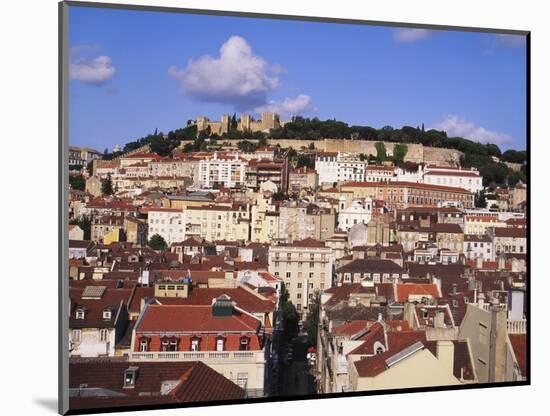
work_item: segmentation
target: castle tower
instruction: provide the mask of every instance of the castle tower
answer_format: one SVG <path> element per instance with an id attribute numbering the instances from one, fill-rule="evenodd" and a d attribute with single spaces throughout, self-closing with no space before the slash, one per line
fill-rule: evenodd
<path id="1" fill-rule="evenodd" d="M 231 117 L 230 115 L 224 114 L 221 118 L 220 134 L 226 133 L 229 132 L 230 129 Z"/>
<path id="2" fill-rule="evenodd" d="M 271 112 L 262 112 L 261 117 L 261 122 L 262 130 L 267 130 L 277 128 L 281 127 L 280 126 L 279 115 L 275 113 Z"/>
<path id="3" fill-rule="evenodd" d="M 251 116 L 247 114 L 242 114 L 239 126 L 239 130 L 242 131 L 250 131 L 251 129 Z"/>
<path id="4" fill-rule="evenodd" d="M 203 116 L 199 116 L 197 119 L 197 131 L 201 131 L 206 130 L 206 129 L 208 126 L 209 120 L 207 117 Z"/>

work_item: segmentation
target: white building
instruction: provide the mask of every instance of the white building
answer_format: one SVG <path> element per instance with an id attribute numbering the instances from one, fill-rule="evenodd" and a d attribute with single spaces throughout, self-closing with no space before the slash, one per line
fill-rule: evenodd
<path id="1" fill-rule="evenodd" d="M 352 227 L 360 223 L 368 224 L 372 216 L 372 201 L 369 197 L 364 199 L 355 199 L 346 207 L 344 201 L 339 202 L 345 206 L 340 207 L 338 218 L 338 224 L 340 229 L 347 232 Z"/>
<path id="2" fill-rule="evenodd" d="M 390 166 L 385 166 L 371 165 L 366 168 L 365 177 L 365 181 L 370 182 L 388 182 L 393 180 L 394 174 L 394 168 Z"/>
<path id="3" fill-rule="evenodd" d="M 417 166 L 419 167 L 415 170 L 410 170 L 403 168 L 399 167 L 395 167 L 394 171 L 394 175 L 391 180 L 400 182 L 404 182 L 423 183 L 423 176 L 424 172 L 421 164 Z"/>
<path id="4" fill-rule="evenodd" d="M 438 185 L 462 188 L 474 193 L 480 192 L 483 188 L 483 178 L 475 168 L 464 169 L 460 168 L 427 165 L 422 181 L 426 184 Z"/>
<path id="5" fill-rule="evenodd" d="M 282 279 L 289 296 L 289 300 L 295 305 L 297 311 L 302 317 L 306 317 L 308 307 L 313 301 L 316 292 L 321 292 L 332 286 L 332 278 L 333 258 L 332 249 L 323 242 L 308 238 L 291 244 L 273 245 L 269 247 L 269 272 L 275 276 Z"/>
<path id="6" fill-rule="evenodd" d="M 325 183 L 331 183 L 337 182 L 338 178 L 338 166 L 337 162 L 338 152 L 323 152 L 316 155 L 315 165 L 315 169 L 318 175 L 319 181 L 320 184 Z"/>
<path id="7" fill-rule="evenodd" d="M 212 158 L 204 159 L 199 162 L 199 186 L 204 189 L 210 189 L 219 186 L 230 188 L 234 188 L 240 185 L 244 185 L 246 177 L 246 169 L 248 162 L 239 158 L 238 152 L 232 157 L 219 156 L 216 151 Z"/>
<path id="8" fill-rule="evenodd" d="M 487 234 L 483 235 L 464 234 L 464 242 L 463 249 L 465 257 L 470 260 L 475 260 L 480 259 L 483 261 L 494 261 L 495 257 L 493 247 L 493 243 L 491 239 Z"/>
<path id="9" fill-rule="evenodd" d="M 149 162 L 149 174 L 154 177 L 188 177 L 193 180 L 197 179 L 199 167 L 199 159 L 190 157 L 186 159 L 182 158 L 174 159 L 166 159 Z"/>
<path id="10" fill-rule="evenodd" d="M 358 157 L 346 153 L 326 152 L 317 153 L 315 164 L 315 169 L 319 176 L 319 183 L 330 183 L 348 181 L 364 181 L 368 163 L 365 161 L 360 161 Z"/>
<path id="11" fill-rule="evenodd" d="M 147 221 L 148 225 L 148 233 L 149 237 L 158 234 L 164 238 L 168 245 L 169 245 L 175 242 L 182 242 L 185 238 L 185 228 L 184 219 L 185 219 L 183 210 L 172 208 L 153 208 L 148 210 L 148 217 Z"/>

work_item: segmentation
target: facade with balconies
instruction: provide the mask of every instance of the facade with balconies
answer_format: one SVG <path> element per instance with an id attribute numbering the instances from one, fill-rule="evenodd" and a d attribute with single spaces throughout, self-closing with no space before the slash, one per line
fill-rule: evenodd
<path id="1" fill-rule="evenodd" d="M 265 336 L 263 326 L 257 317 L 237 307 L 228 296 L 224 295 L 214 299 L 211 306 L 183 305 L 159 305 L 149 304 L 143 310 L 133 331 L 130 356 L 130 361 L 165 362 L 200 361 L 236 383 L 247 391 L 248 397 L 262 397 L 267 388 L 266 369 L 269 360 L 268 341 Z"/>

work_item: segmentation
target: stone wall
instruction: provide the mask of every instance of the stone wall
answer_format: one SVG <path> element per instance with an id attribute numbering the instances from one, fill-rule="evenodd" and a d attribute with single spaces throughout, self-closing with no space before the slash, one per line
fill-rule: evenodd
<path id="1" fill-rule="evenodd" d="M 284 139 L 268 139 L 268 144 L 272 146 L 280 145 L 283 148 L 291 147 L 296 150 L 307 147 L 313 142 L 316 150 L 328 152 L 341 152 L 360 153 L 376 155 L 375 141 L 361 140 L 337 139 L 326 139 L 314 141 L 308 140 Z M 419 163 L 434 164 L 447 166 L 456 164 L 463 153 L 457 150 L 444 148 L 426 147 L 421 144 L 415 144 L 407 143 L 408 150 L 404 161 Z M 387 152 L 389 156 L 393 155 L 393 148 L 398 143 L 390 142 L 384 142 Z M 191 143 L 191 141 L 182 141 L 181 148 L 186 143 Z M 233 142 L 235 146 L 238 141 L 226 140 L 222 141 Z M 256 142 L 256 140 L 248 140 L 252 142 Z"/>

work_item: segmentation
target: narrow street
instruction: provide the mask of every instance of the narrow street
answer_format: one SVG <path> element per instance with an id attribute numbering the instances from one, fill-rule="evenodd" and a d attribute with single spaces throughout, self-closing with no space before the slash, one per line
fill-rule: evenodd
<path id="1" fill-rule="evenodd" d="M 280 387 L 280 395 L 285 396 L 313 394 L 315 392 L 313 380 L 313 376 L 310 374 L 309 365 L 306 358 L 307 348 L 306 337 L 302 335 L 303 336 L 298 336 L 292 344 L 293 354 L 293 360 L 287 364 L 282 364 L 280 378 L 281 382 Z"/>

